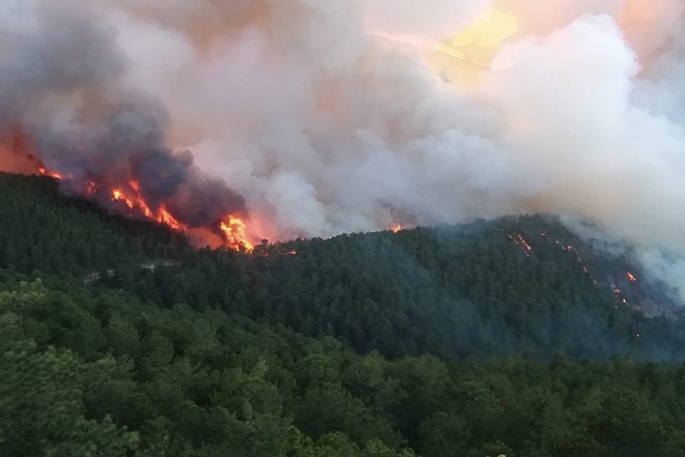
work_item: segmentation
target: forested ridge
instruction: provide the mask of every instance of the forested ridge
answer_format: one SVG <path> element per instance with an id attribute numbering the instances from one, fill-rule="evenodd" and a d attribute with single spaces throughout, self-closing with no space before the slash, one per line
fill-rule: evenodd
<path id="1" fill-rule="evenodd" d="M 554 218 L 538 216 L 482 221 L 463 226 L 352 235 L 258 246 L 253 254 L 191 249 L 181 236 L 150 224 L 118 219 L 89 203 L 61 196 L 53 179 L 0 174 L 0 455 L 215 456 L 486 456 L 677 456 L 685 454 L 685 371 L 682 349 L 685 336 L 677 316 L 648 318 L 640 309 L 643 303 L 670 303 L 667 296 L 645 282 L 629 258 L 609 258 L 575 236 Z"/>

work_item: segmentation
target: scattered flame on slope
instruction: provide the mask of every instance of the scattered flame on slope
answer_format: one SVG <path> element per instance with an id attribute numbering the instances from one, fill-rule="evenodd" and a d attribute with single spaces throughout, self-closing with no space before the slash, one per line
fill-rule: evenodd
<path id="1" fill-rule="evenodd" d="M 122 203 L 129 211 L 131 216 L 142 216 L 150 220 L 167 226 L 177 231 L 186 232 L 188 227 L 176 220 L 165 207 L 161 207 L 154 211 L 150 208 L 140 194 L 140 188 L 137 182 L 133 181 L 127 184 L 127 188 L 111 188 L 111 201 Z M 245 223 L 242 219 L 228 214 L 225 220 L 220 221 L 217 228 L 226 246 L 232 249 L 250 252 L 254 249 L 254 244 L 247 235 L 247 228 Z M 91 196 L 96 195 L 101 189 L 95 182 L 87 180 L 83 183 L 79 183 L 80 190 L 83 194 Z M 42 175 L 49 176 L 58 180 L 68 180 L 72 178 L 56 172 L 50 171 L 41 166 L 37 171 Z"/>
<path id="2" fill-rule="evenodd" d="M 578 250 L 571 245 L 564 244 L 560 241 L 550 237 L 547 232 L 541 232 L 541 236 L 550 239 L 564 251 L 573 254 L 575 258 L 580 264 L 583 271 L 592 281 L 595 285 L 599 285 L 597 279 L 593 277 L 588 266 L 584 262 Z M 528 242 L 524 239 L 522 235 L 515 235 L 507 234 L 507 237 L 517 245 L 522 244 L 525 248 L 524 253 L 527 257 L 531 257 L 527 251 L 532 251 L 532 248 Z M 623 295 L 623 291 L 615 285 L 611 285 L 613 292 L 622 303 L 628 306 L 628 301 Z M 637 278 L 632 273 L 628 272 L 627 275 L 631 282 L 637 282 Z M 640 309 L 638 305 L 633 305 L 633 309 Z M 504 232 L 504 228 L 499 230 Z"/>
<path id="3" fill-rule="evenodd" d="M 512 241 L 517 245 L 521 244 L 524 248 L 523 252 L 526 257 L 530 257 L 530 251 L 532 251 L 532 248 L 530 244 L 524 239 L 522 235 L 512 236 L 514 235 L 508 234 L 507 233 L 508 238 Z"/>
<path id="4" fill-rule="evenodd" d="M 147 218 L 168 226 L 179 231 L 186 229 L 163 207 L 158 209 L 157 213 L 153 212 L 145 202 L 139 195 L 128 195 L 121 189 L 112 189 L 112 199 L 116 201 L 121 201 L 131 210 L 139 213 L 143 215 Z M 136 194 L 138 187 L 137 183 L 132 182 L 130 186 Z"/>
<path id="5" fill-rule="evenodd" d="M 518 235 L 518 238 L 526 249 L 531 252 L 532 248 L 522 236 L 523 235 Z"/>
<path id="6" fill-rule="evenodd" d="M 628 306 L 629 306 L 627 299 L 625 295 L 621 289 L 618 286 L 612 285 L 614 294 L 616 295 L 616 298 L 620 300 L 623 305 Z M 637 305 L 633 305 L 632 308 L 637 310 L 641 310 L 641 307 Z M 616 309 L 619 306 L 615 306 Z"/>
<path id="7" fill-rule="evenodd" d="M 397 233 L 401 231 L 403 229 L 401 224 L 397 224 L 391 229 L 393 233 Z"/>
<path id="8" fill-rule="evenodd" d="M 560 246 L 562 250 L 575 253 L 577 259 L 582 265 L 582 259 L 579 252 L 571 245 L 563 246 L 560 241 L 556 240 L 555 239 L 555 243 Z M 617 299 L 620 299 L 622 304 L 628 306 L 628 302 L 622 290 L 616 285 L 612 285 L 613 293 L 616 295 Z M 582 267 L 585 274 L 589 275 L 595 285 L 598 285 L 598 281 L 591 275 L 587 266 L 583 265 Z M 628 272 L 627 275 L 631 282 L 636 282 L 637 280 L 635 276 L 632 273 Z M 633 309 L 641 310 L 641 307 L 637 305 L 633 305 Z M 546 232 L 541 235 L 546 237 Z M 616 305 L 615 308 L 619 308 Z"/>
<path id="9" fill-rule="evenodd" d="M 51 171 L 46 170 L 44 167 L 40 167 L 38 170 L 41 175 L 45 175 L 59 180 L 63 179 L 63 176 L 59 173 Z"/>

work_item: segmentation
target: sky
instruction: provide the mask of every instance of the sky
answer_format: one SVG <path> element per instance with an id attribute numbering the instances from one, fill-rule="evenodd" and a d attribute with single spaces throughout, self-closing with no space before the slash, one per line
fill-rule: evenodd
<path id="1" fill-rule="evenodd" d="M 12 133 L 19 129 L 31 139 L 31 152 L 53 170 L 75 174 L 125 168 L 140 153 L 162 149 L 188 174 L 215 183 L 221 181 L 231 196 L 220 208 L 250 215 L 248 227 L 258 238 L 329 237 L 340 233 L 461 222 L 512 214 L 554 213 L 594 223 L 610 237 L 636 245 L 646 264 L 676 285 L 681 276 L 663 273 L 685 267 L 677 258 L 685 255 L 685 171 L 685 50 L 682 32 L 684 2 L 671 0 L 235 0 L 7 0 L 0 3 L 0 136 L 0 168 L 21 172 L 33 167 L 12 153 Z M 106 176 L 128 176 L 123 170 Z"/>

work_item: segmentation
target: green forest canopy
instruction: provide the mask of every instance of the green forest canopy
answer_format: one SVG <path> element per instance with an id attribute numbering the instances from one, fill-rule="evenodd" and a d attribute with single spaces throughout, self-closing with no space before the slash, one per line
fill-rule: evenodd
<path id="1" fill-rule="evenodd" d="M 110 216 L 90 204 L 60 196 L 53 180 L 0 174 L 0 367 L 0 455 L 208 456 L 213 455 L 292 456 L 594 456 L 675 456 L 685 454 L 685 366 L 681 363 L 683 334 L 678 320 L 646 317 L 635 308 L 642 302 L 666 299 L 644 285 L 622 280 L 630 262 L 598 254 L 553 219 L 541 217 L 511 218 L 459 227 L 351 235 L 258 247 L 254 254 L 190 249 L 182 238 L 162 228 Z M 611 286 L 621 282 L 620 296 Z"/>

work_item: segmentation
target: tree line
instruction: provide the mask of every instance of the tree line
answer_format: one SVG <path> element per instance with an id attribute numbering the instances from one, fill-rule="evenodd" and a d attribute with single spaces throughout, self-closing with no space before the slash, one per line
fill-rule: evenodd
<path id="1" fill-rule="evenodd" d="M 89 203 L 63 196 L 50 178 L 0 175 L 0 450 L 3 455 L 213 456 L 218 455 L 359 457 L 464 456 L 676 456 L 685 454 L 685 366 L 682 361 L 683 333 L 678 319 L 650 318 L 625 303 L 664 299 L 642 283 L 624 279 L 629 260 L 609 258 L 584 243 L 553 218 L 538 216 L 482 221 L 463 226 L 353 235 L 259 245 L 251 255 L 227 250 L 192 250 L 180 235 L 150 224 L 118 219 Z M 100 280 L 83 281 L 98 272 Z"/>

